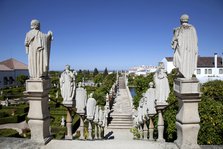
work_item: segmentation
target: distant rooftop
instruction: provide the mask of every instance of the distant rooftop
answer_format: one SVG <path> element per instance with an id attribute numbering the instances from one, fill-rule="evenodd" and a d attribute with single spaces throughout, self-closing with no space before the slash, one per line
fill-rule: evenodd
<path id="1" fill-rule="evenodd" d="M 1 62 L 0 63 L 0 70 L 16 70 L 14 69 L 19 70 L 24 70 L 28 69 L 28 66 L 25 64 L 15 59 L 11 58 L 6 60 L 5 60 Z"/>
<path id="2" fill-rule="evenodd" d="M 198 60 L 197 67 L 214 67 L 215 66 L 214 63 L 214 56 L 212 57 L 200 57 L 199 55 Z M 222 61 L 222 57 L 217 57 L 217 67 L 223 67 Z M 169 62 L 173 61 L 173 57 L 165 57 L 168 62 Z"/>

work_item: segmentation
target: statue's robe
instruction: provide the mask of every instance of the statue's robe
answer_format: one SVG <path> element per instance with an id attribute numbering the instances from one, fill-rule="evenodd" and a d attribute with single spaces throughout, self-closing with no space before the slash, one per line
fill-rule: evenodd
<path id="1" fill-rule="evenodd" d="M 60 81 L 61 94 L 63 98 L 63 101 L 72 101 L 75 94 L 75 82 L 73 78 L 74 78 L 73 73 L 69 71 L 70 72 L 65 71 L 61 74 Z"/>
<path id="2" fill-rule="evenodd" d="M 179 70 L 184 77 L 190 79 L 194 73 L 195 69 L 197 68 L 198 50 L 198 43 L 197 34 L 195 29 L 192 25 L 188 24 L 184 24 L 174 30 L 174 36 L 172 42 L 172 48 L 175 50 L 173 59 L 173 63 L 175 67 L 179 69 Z"/>
<path id="3" fill-rule="evenodd" d="M 40 78 L 48 75 L 49 66 L 49 62 L 50 50 L 51 40 L 50 36 L 47 35 L 43 33 L 38 30 L 32 29 L 26 34 L 25 43 L 26 49 L 28 56 L 28 67 L 30 78 Z"/>
<path id="4" fill-rule="evenodd" d="M 164 69 L 158 69 L 154 76 L 155 88 L 156 97 L 154 98 L 156 98 L 158 102 L 166 102 L 169 96 L 170 91 L 169 84 L 166 73 Z"/>
<path id="5" fill-rule="evenodd" d="M 76 107 L 77 111 L 75 111 L 79 114 L 85 114 L 85 112 L 87 101 L 87 93 L 85 89 L 81 87 L 80 87 L 76 89 L 76 93 L 75 97 Z"/>
<path id="6" fill-rule="evenodd" d="M 156 96 L 154 95 L 156 95 L 155 88 L 149 88 L 146 92 L 145 94 L 147 102 L 147 104 L 148 114 L 151 115 L 156 114 L 155 104 L 155 100 Z"/>

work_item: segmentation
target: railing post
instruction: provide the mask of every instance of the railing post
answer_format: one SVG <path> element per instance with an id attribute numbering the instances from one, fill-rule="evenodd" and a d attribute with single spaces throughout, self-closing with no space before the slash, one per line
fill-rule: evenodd
<path id="1" fill-rule="evenodd" d="M 99 124 L 98 131 L 99 135 L 98 133 L 98 139 L 102 139 L 101 134 L 101 126 Z"/>
<path id="2" fill-rule="evenodd" d="M 88 140 L 92 140 L 92 121 L 90 119 L 89 121 L 88 125 L 89 123 L 88 128 Z"/>
<path id="3" fill-rule="evenodd" d="M 145 120 L 144 123 L 143 129 L 144 135 L 144 140 L 147 140 L 148 138 L 148 130 L 147 125 Z"/>
<path id="4" fill-rule="evenodd" d="M 79 126 L 80 130 L 80 138 L 78 139 L 83 140 L 85 139 L 84 134 L 84 117 L 82 114 L 80 117 L 80 128 Z"/>
<path id="5" fill-rule="evenodd" d="M 200 96 L 200 88 L 199 81 L 196 79 L 189 79 L 179 78 L 174 81 L 174 90 L 178 100 L 179 106 L 178 114 L 176 116 L 177 137 L 177 139 L 175 142 L 180 149 L 200 149 L 200 147 L 197 143 L 198 134 L 200 127 L 199 123 L 200 119 L 198 109 L 198 103 L 201 101 Z"/>
<path id="6" fill-rule="evenodd" d="M 161 142 L 165 142 L 165 139 L 163 138 L 164 128 L 164 122 L 162 114 L 162 110 L 165 109 L 168 104 L 165 102 L 156 102 L 156 109 L 158 112 L 158 137 L 157 141 Z"/>
<path id="7" fill-rule="evenodd" d="M 140 124 L 139 128 L 140 130 L 140 139 L 143 139 L 143 124 Z"/>
<path id="8" fill-rule="evenodd" d="M 154 134 L 154 126 L 153 122 L 152 117 L 148 118 L 150 119 L 149 126 L 149 139 L 150 141 L 154 141 L 153 132 Z"/>
<path id="9" fill-rule="evenodd" d="M 74 139 L 73 138 L 72 131 L 72 113 L 71 115 L 72 111 L 70 108 L 67 108 L 67 116 L 66 120 L 67 134 L 65 137 L 65 139 L 70 140 Z"/>
<path id="10" fill-rule="evenodd" d="M 95 127 L 94 132 L 95 136 L 94 134 L 94 139 L 98 139 L 98 126 L 95 122 Z"/>

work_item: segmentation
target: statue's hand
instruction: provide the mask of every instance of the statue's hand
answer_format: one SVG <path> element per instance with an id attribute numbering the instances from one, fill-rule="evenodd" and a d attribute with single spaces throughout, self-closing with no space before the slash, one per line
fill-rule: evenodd
<path id="1" fill-rule="evenodd" d="M 51 39 L 52 41 L 53 39 L 53 35 L 52 31 L 48 31 L 48 35 Z"/>

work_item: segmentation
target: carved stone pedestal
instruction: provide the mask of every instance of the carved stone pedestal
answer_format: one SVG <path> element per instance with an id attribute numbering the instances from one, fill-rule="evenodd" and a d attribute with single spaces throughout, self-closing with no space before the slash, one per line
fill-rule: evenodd
<path id="1" fill-rule="evenodd" d="M 158 112 L 158 137 L 157 141 L 160 142 L 165 142 L 165 139 L 163 138 L 164 128 L 164 122 L 162 114 L 162 110 L 165 109 L 168 104 L 169 103 L 163 102 L 156 102 L 156 103 L 155 107 Z"/>
<path id="2" fill-rule="evenodd" d="M 27 97 L 27 98 L 29 101 L 29 108 L 28 117 L 29 119 L 28 124 L 30 128 L 31 132 L 31 139 L 36 142 L 45 144 L 49 142 L 51 139 L 50 130 L 49 132 L 50 122 L 50 118 L 48 102 L 48 95 L 50 88 L 50 80 L 48 79 L 42 79 L 34 80 L 30 79 L 26 81 L 26 91 L 24 92 Z"/>
<path id="3" fill-rule="evenodd" d="M 98 126 L 99 125 L 95 124 L 95 128 L 94 130 L 95 136 L 94 134 L 94 139 L 98 139 Z"/>
<path id="4" fill-rule="evenodd" d="M 92 140 L 93 139 L 92 136 L 92 122 L 93 121 L 89 120 L 88 131 L 88 140 Z"/>
<path id="5" fill-rule="evenodd" d="M 148 130 L 146 122 L 146 120 L 145 120 L 143 128 L 144 136 L 143 134 L 144 140 L 146 140 L 148 139 Z"/>
<path id="6" fill-rule="evenodd" d="M 73 138 L 73 137 L 72 133 L 73 135 L 72 130 L 72 109 L 71 108 L 67 108 L 67 114 L 66 123 L 67 131 L 67 135 L 65 135 L 65 139 L 68 140 L 72 140 Z"/>
<path id="7" fill-rule="evenodd" d="M 200 147 L 197 143 L 197 139 L 199 130 L 200 128 L 200 124 L 199 126 L 200 119 L 198 111 L 198 104 L 200 101 L 200 88 L 199 81 L 195 79 L 190 80 L 182 79 L 184 78 L 179 78 L 175 80 L 174 85 L 174 90 L 178 100 L 179 106 L 178 114 L 176 116 L 177 137 L 177 140 L 175 140 L 175 142 L 180 149 L 200 149 Z"/>
<path id="8" fill-rule="evenodd" d="M 149 116 L 149 121 L 150 119 L 149 124 L 149 141 L 154 141 L 153 132 L 154 134 L 154 124 L 153 123 L 152 116 Z"/>
<path id="9" fill-rule="evenodd" d="M 84 115 L 80 115 L 80 125 L 79 129 L 80 131 L 80 135 L 79 139 L 81 140 L 85 140 L 84 133 Z"/>

